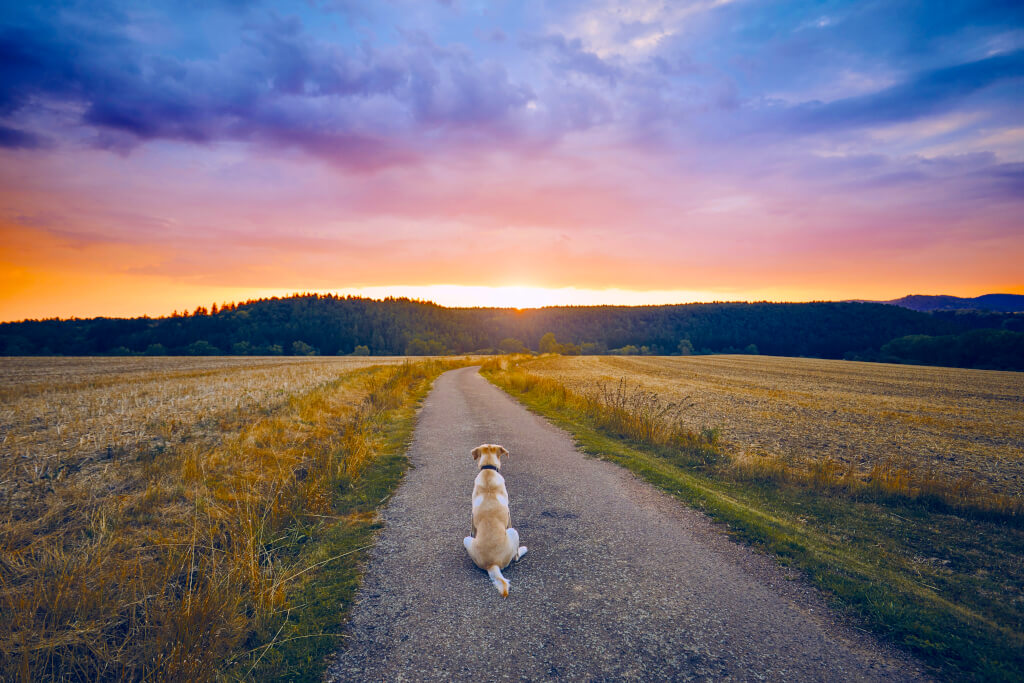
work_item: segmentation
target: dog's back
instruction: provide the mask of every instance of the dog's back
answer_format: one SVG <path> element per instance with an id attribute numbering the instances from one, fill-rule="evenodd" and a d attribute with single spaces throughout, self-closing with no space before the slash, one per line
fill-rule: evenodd
<path id="1" fill-rule="evenodd" d="M 474 542 L 470 555 L 481 569 L 488 570 L 493 564 L 503 568 L 509 564 L 516 550 L 510 547 L 509 541 L 506 531 L 511 525 L 508 497 L 503 477 L 497 472 L 490 470 L 482 470 L 478 475 L 473 490 L 472 511 Z"/>
<path id="2" fill-rule="evenodd" d="M 478 567 L 488 572 L 493 583 L 504 596 L 508 595 L 509 583 L 499 571 L 526 553 L 526 548 L 518 545 L 518 532 L 512 528 L 508 500 L 508 495 L 504 480 L 498 470 L 501 455 L 507 455 L 507 450 L 500 446 L 486 445 L 473 450 L 474 459 L 480 459 L 481 469 L 474 482 L 472 502 L 472 514 L 473 536 L 464 538 L 464 544 L 471 558 Z"/>

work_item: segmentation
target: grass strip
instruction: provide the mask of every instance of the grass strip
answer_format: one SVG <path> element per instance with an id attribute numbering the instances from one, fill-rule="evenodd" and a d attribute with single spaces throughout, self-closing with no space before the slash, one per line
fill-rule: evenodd
<path id="1" fill-rule="evenodd" d="M 619 464 L 727 526 L 731 535 L 778 557 L 781 563 L 798 568 L 876 633 L 916 654 L 941 677 L 959 680 L 1018 680 L 1024 664 L 1022 605 L 1024 538 L 1019 524 L 938 510 L 924 501 L 889 496 L 869 500 L 835 494 L 833 488 L 729 476 L 726 468 L 716 466 L 715 446 L 695 435 L 671 443 L 661 438 L 654 443 L 624 437 L 618 428 L 624 419 L 595 409 L 594 402 L 572 392 L 549 378 L 534 377 L 513 365 L 498 362 L 485 365 L 484 376 L 528 407 L 573 434 L 584 452 Z M 655 433 L 647 427 L 631 433 Z"/>
<path id="2" fill-rule="evenodd" d="M 324 670 L 323 655 L 337 645 L 337 633 L 358 580 L 358 566 L 377 526 L 375 511 L 388 497 L 405 471 L 404 448 L 414 425 L 416 405 L 440 372 L 465 363 L 425 361 L 324 374 L 317 382 L 281 401 L 198 421 L 194 429 L 154 449 L 142 447 L 116 454 L 94 472 L 36 484 L 31 506 L 18 507 L 5 499 L 0 515 L 0 680 L 222 680 L 313 679 Z M 199 390 L 222 391 L 220 384 Z"/>
<path id="3" fill-rule="evenodd" d="M 352 600 L 360 584 L 362 565 L 381 525 L 375 511 L 388 500 L 401 481 L 408 466 L 406 450 L 416 423 L 417 409 L 438 374 L 454 366 L 449 363 L 422 364 L 426 369 L 406 388 L 400 404 L 369 413 L 362 418 L 373 445 L 373 456 L 355 481 L 339 487 L 328 515 L 298 516 L 288 531 L 291 549 L 298 553 L 302 579 L 288 588 L 285 608 L 249 636 L 241 653 L 229 661 L 228 673 L 233 677 L 264 680 L 321 681 L 326 667 L 326 657 L 342 644 L 342 628 L 347 619 Z"/>

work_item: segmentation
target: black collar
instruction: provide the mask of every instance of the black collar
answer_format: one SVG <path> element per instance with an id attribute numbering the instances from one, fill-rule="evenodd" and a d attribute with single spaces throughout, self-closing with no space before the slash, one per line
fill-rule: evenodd
<path id="1" fill-rule="evenodd" d="M 488 469 L 493 470 L 497 472 L 499 471 L 498 467 L 497 467 L 493 465 L 484 465 L 480 467 L 480 470 L 483 470 Z"/>

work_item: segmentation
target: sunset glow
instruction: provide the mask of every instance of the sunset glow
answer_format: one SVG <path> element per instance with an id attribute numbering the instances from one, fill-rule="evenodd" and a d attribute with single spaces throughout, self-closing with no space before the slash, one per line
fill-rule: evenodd
<path id="1" fill-rule="evenodd" d="M 712 301 L 723 297 L 707 292 L 677 291 L 633 291 L 618 289 L 545 288 L 525 286 L 491 287 L 472 287 L 456 285 L 433 285 L 417 287 L 373 287 L 360 290 L 349 290 L 338 293 L 368 296 L 374 298 L 393 296 L 431 301 L 448 307 L 479 307 L 538 308 L 548 306 L 624 305 L 628 306 Z"/>
<path id="2" fill-rule="evenodd" d="M 913 293 L 969 295 L 1024 291 L 1024 9 L 1011 3 L 787 3 L 737 2 L 385 3 L 136 3 L 108 1 L 16 4 L 3 10 L 0 43 L 6 60 L 0 93 L 0 318 L 164 314 L 201 305 L 307 291 L 418 298 L 456 307 L 674 303 L 720 300 L 890 299 Z"/>

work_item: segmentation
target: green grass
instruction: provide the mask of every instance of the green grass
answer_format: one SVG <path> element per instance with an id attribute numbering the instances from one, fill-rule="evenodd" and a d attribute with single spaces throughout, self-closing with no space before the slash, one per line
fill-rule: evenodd
<path id="1" fill-rule="evenodd" d="M 960 680 L 1019 680 L 1024 662 L 1024 536 L 1019 517 L 963 511 L 925 497 L 915 498 L 862 489 L 847 492 L 832 481 L 816 488 L 811 478 L 801 482 L 741 474 L 721 464 L 730 458 L 710 435 L 670 435 L 642 440 L 627 435 L 653 433 L 651 429 L 623 430 L 624 419 L 607 414 L 621 408 L 597 410 L 593 401 L 565 389 L 552 380 L 532 376 L 513 366 L 492 363 L 485 367 L 485 376 L 529 407 L 573 434 L 584 452 L 619 464 L 727 526 L 731 535 L 776 556 L 781 563 L 801 569 L 813 583 L 831 593 L 837 605 L 879 635 L 916 655 L 941 678 Z"/>
<path id="2" fill-rule="evenodd" d="M 291 553 L 297 556 L 296 566 L 306 566 L 303 576 L 285 594 L 286 607 L 251 634 L 241 652 L 230 662 L 225 672 L 228 677 L 261 680 L 321 681 L 326 667 L 326 657 L 343 643 L 341 632 L 360 582 L 362 565 L 381 525 L 376 514 L 400 483 L 408 466 L 406 450 L 415 426 L 417 408 L 438 374 L 453 365 L 435 363 L 403 389 L 401 396 L 391 398 L 364 415 L 366 434 L 373 444 L 373 454 L 356 479 L 344 480 L 338 488 L 330 510 L 305 520 L 299 516 L 287 532 L 287 543 L 277 548 L 278 555 Z"/>

